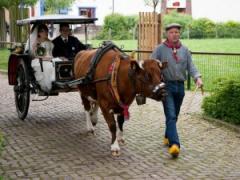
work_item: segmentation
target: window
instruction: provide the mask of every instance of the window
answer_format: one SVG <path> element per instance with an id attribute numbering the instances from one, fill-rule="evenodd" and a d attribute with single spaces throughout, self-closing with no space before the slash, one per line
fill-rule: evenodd
<path id="1" fill-rule="evenodd" d="M 79 8 L 79 15 L 81 16 L 85 16 L 91 18 L 95 18 L 95 8 Z"/>

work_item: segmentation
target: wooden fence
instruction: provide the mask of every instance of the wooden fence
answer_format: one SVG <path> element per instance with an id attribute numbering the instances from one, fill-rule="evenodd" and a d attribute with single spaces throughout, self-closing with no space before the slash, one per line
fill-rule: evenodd
<path id="1" fill-rule="evenodd" d="M 4 8 L 0 8 L 0 41 L 6 41 L 7 33 L 7 28 L 5 18 L 5 10 Z M 0 44 L 0 47 L 4 47 L 4 45 L 2 44 Z"/>
<path id="2" fill-rule="evenodd" d="M 16 21 L 22 18 L 28 18 L 29 14 L 28 13 L 28 8 L 23 9 L 22 13 L 21 10 L 17 7 L 10 7 L 8 10 L 3 8 L 0 8 L 0 41 L 2 42 L 6 42 L 7 40 L 11 42 L 26 42 L 28 34 L 28 28 L 27 26 L 23 27 L 17 26 Z M 7 39 L 7 29 L 10 37 L 10 39 Z M 5 45 L 2 43 L 1 42 L 0 47 L 4 47 Z M 8 17 L 7 13 L 8 15 L 7 10 L 9 13 L 9 17 Z M 9 20 L 9 24 L 7 23 Z"/>
<path id="3" fill-rule="evenodd" d="M 24 8 L 22 13 L 21 10 L 17 7 L 11 7 L 10 9 L 9 7 L 10 28 L 10 41 L 13 42 L 26 42 L 28 33 L 28 27 L 26 26 L 17 26 L 16 21 L 22 18 L 28 18 L 29 16 L 28 12 L 28 8 Z M 22 16 L 24 17 L 21 17 Z"/>
<path id="4" fill-rule="evenodd" d="M 159 14 L 151 12 L 140 12 L 139 15 L 138 35 L 138 50 L 143 51 L 152 51 L 157 45 L 161 43 L 162 37 L 162 25 L 161 27 L 162 22 L 162 18 L 161 14 Z M 140 59 L 145 59 L 149 58 L 150 53 L 140 53 Z"/>

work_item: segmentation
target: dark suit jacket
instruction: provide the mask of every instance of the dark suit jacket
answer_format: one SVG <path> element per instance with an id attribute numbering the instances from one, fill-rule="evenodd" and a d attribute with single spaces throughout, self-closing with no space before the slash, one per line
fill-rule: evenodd
<path id="1" fill-rule="evenodd" d="M 68 36 L 68 42 L 66 43 L 65 44 L 61 37 L 62 36 L 59 36 L 52 41 L 54 45 L 53 52 L 52 52 L 54 57 L 65 57 L 69 59 L 69 60 L 73 60 L 73 59 L 78 52 L 86 49 L 86 46 L 80 42 L 77 38 L 72 36 Z"/>

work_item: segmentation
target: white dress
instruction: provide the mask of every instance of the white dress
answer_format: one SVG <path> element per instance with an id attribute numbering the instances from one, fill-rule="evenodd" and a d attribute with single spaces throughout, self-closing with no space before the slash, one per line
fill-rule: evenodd
<path id="1" fill-rule="evenodd" d="M 34 70 L 34 75 L 38 83 L 43 91 L 48 93 L 49 92 L 51 91 L 52 87 L 52 81 L 53 83 L 56 79 L 55 70 L 55 62 L 58 61 L 63 61 L 59 58 L 52 58 L 52 50 L 54 45 L 53 44 L 51 41 L 48 40 L 41 43 L 40 46 L 45 48 L 46 52 L 44 56 L 41 57 L 42 59 L 43 73 L 41 69 L 40 59 L 38 58 L 33 59 L 31 63 L 31 65 Z"/>

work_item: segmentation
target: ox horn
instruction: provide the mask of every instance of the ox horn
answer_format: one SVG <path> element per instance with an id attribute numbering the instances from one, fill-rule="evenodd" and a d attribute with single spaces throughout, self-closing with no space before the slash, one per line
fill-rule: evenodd
<path id="1" fill-rule="evenodd" d="M 135 57 L 136 52 L 134 51 L 132 51 L 130 55 L 130 56 L 133 60 Z"/>
<path id="2" fill-rule="evenodd" d="M 144 70 L 143 63 L 144 65 L 144 60 L 140 60 L 139 62 L 138 60 L 138 64 L 140 68 Z"/>
<path id="3" fill-rule="evenodd" d="M 161 69 L 163 66 L 161 62 L 160 62 L 158 62 L 158 63 Z"/>

